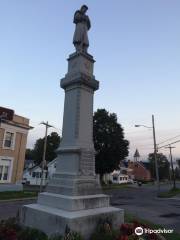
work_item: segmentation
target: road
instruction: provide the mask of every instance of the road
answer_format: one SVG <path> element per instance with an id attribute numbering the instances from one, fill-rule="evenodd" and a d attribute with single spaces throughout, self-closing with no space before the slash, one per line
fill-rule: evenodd
<path id="1" fill-rule="evenodd" d="M 180 198 L 172 199 L 164 199 L 156 197 L 156 186 L 148 186 L 142 185 L 144 186 L 138 187 L 126 188 L 110 190 L 106 191 L 106 193 L 111 195 L 111 205 L 124 209 L 128 212 L 136 216 L 150 221 L 154 223 L 159 224 L 165 227 L 170 229 L 174 229 L 176 232 L 180 233 Z M 168 186 L 161 186 L 161 190 L 168 189 Z"/>
<path id="2" fill-rule="evenodd" d="M 147 186 L 143 185 L 142 187 L 122 188 L 120 189 L 108 190 L 104 193 L 111 195 L 111 204 L 117 207 L 125 209 L 128 212 L 132 214 L 141 218 L 146 219 L 154 223 L 159 224 L 165 227 L 170 229 L 174 229 L 175 231 L 180 233 L 180 198 L 174 199 L 160 199 L 156 197 L 156 190 L 155 186 Z M 15 217 L 19 208 L 25 204 L 29 204 L 35 202 L 35 200 L 22 200 L 24 201 L 0 202 L 0 219 L 6 219 L 9 217 Z M 163 189 L 167 189 L 167 185 L 160 188 Z"/>
<path id="3" fill-rule="evenodd" d="M 17 215 L 18 209 L 22 208 L 20 207 L 27 204 L 33 203 L 36 201 L 34 200 L 24 200 L 22 201 L 12 201 L 4 202 L 0 202 L 0 220 L 5 219 L 12 217 L 16 217 Z"/>

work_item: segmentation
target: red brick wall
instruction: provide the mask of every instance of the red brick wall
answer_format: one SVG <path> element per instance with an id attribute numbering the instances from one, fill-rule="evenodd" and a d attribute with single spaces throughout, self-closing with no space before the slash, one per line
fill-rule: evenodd
<path id="1" fill-rule="evenodd" d="M 151 180 L 151 176 L 150 171 L 145 168 L 140 162 L 129 162 L 128 167 L 132 169 L 133 171 L 132 170 L 132 175 L 134 175 L 134 178 L 138 180 Z"/>

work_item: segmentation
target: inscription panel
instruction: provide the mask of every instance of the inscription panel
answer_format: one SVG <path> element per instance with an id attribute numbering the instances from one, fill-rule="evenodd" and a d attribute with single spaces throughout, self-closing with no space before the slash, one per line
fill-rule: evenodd
<path id="1" fill-rule="evenodd" d="M 80 173 L 83 175 L 94 175 L 95 173 L 95 166 L 94 157 L 94 153 L 90 151 L 83 151 L 81 155 L 80 164 Z"/>

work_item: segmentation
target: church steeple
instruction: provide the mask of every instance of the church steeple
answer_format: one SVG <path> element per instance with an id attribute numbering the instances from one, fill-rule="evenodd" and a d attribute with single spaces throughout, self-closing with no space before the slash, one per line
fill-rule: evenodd
<path id="1" fill-rule="evenodd" d="M 138 150 L 137 148 L 134 154 L 134 160 L 135 162 L 139 161 L 140 155 Z"/>

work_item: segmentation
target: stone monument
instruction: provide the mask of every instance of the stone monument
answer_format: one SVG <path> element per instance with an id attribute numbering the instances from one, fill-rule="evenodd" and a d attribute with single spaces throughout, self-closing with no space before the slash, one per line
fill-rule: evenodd
<path id="1" fill-rule="evenodd" d="M 57 152 L 58 156 L 57 161 L 56 171 L 49 183 L 45 192 L 39 194 L 37 203 L 23 206 L 21 213 L 21 225 L 37 228 L 49 235 L 58 233 L 63 235 L 67 226 L 73 231 L 80 232 L 87 240 L 96 227 L 99 221 L 107 219 L 111 221 L 113 226 L 117 229 L 124 220 L 124 210 L 109 206 L 109 196 L 102 194 L 99 181 L 95 174 L 95 154 L 93 142 L 93 99 L 94 93 L 99 87 L 99 83 L 93 74 L 94 59 L 87 51 L 89 44 L 87 32 L 90 28 L 90 21 L 86 13 L 88 7 L 83 5 L 80 10 L 76 11 L 74 17 L 74 22 L 76 25 L 73 41 L 76 49 L 75 53 L 71 54 L 68 59 L 68 72 L 61 81 L 60 85 L 65 91 L 65 98 L 63 123 L 62 140 Z"/>

